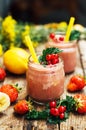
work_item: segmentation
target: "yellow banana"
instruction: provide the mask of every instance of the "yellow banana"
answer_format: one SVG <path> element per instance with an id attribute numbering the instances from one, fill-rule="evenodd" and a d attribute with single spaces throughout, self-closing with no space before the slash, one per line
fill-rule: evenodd
<path id="1" fill-rule="evenodd" d="M 8 95 L 2 92 L 0 92 L 0 112 L 2 112 L 7 109 L 10 105 L 10 99 Z"/>

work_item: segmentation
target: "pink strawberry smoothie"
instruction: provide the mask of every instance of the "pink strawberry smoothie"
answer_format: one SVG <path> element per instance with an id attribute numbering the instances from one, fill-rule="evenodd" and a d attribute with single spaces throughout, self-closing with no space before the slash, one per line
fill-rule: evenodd
<path id="1" fill-rule="evenodd" d="M 43 66 L 43 65 L 31 62 L 29 62 L 29 66 L 26 74 L 27 84 L 27 90 L 30 97 L 35 101 L 39 103 L 43 103 L 47 102 L 60 98 L 61 94 L 62 95 L 64 91 L 64 74 L 63 63 L 60 59 L 60 62 L 54 65 L 49 65 Z"/>
<path id="2" fill-rule="evenodd" d="M 49 42 L 46 44 L 46 48 L 51 47 L 56 47 L 64 51 L 61 53 L 60 54 L 61 57 L 64 63 L 64 69 L 65 73 L 69 73 L 74 71 L 76 66 L 76 42 L 72 41 L 74 42 L 69 42 L 65 43 L 64 41 L 62 42 L 57 43 L 55 42 Z"/>

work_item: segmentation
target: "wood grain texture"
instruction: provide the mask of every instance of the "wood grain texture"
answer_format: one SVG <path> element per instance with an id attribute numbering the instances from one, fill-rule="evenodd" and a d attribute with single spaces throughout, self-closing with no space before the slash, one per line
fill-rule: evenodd
<path id="1" fill-rule="evenodd" d="M 60 128 L 58 125 L 51 125 L 46 123 L 46 121 L 41 121 L 34 120 L 36 121 L 30 121 L 24 120 L 24 117 L 22 116 L 16 116 L 14 113 L 14 109 L 13 107 L 15 103 L 8 108 L 8 109 L 2 113 L 0 113 L 0 130 L 86 130 L 86 115 L 80 115 L 71 113 L 69 117 L 70 118 L 65 121 L 67 122 L 63 122 L 60 124 Z M 77 46 L 77 64 L 74 72 L 65 76 L 65 81 L 64 88 L 65 86 L 64 94 L 60 97 L 63 98 L 67 95 L 75 95 L 68 92 L 67 91 L 66 87 L 71 76 L 75 74 L 80 74 L 85 75 L 86 73 L 86 41 L 80 41 Z M 24 75 L 19 76 L 8 73 L 6 79 L 5 78 L 4 82 L 0 82 L 0 86 L 4 84 L 9 83 L 16 84 L 17 82 L 22 89 L 20 93 L 19 92 L 18 100 L 25 99 L 27 96 L 27 91 L 26 87 L 27 85 L 26 80 L 26 76 Z M 37 51 L 41 50 L 45 47 L 42 45 L 35 50 Z M 79 93 L 83 93 L 86 94 L 86 88 L 85 88 Z M 3 61 L 1 56 L 0 60 L 0 64 L 3 64 Z M 41 109 L 42 107 L 36 105 L 36 108 L 39 109 L 39 108 Z"/>

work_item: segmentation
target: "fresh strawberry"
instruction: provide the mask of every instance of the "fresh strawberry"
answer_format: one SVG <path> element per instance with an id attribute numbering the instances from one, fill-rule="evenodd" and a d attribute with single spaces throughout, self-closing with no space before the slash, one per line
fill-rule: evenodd
<path id="1" fill-rule="evenodd" d="M 69 82 L 69 84 L 67 86 L 67 90 L 71 92 L 73 92 L 77 91 L 77 85 L 74 83 Z"/>
<path id="2" fill-rule="evenodd" d="M 14 107 L 15 112 L 22 115 L 23 114 L 27 113 L 29 110 L 28 102 L 26 100 L 22 100 L 17 103 L 16 104 Z"/>
<path id="3" fill-rule="evenodd" d="M 6 77 L 6 73 L 4 69 L 0 67 L 0 81 L 3 81 L 5 78 Z"/>
<path id="4" fill-rule="evenodd" d="M 73 76 L 70 80 L 70 82 L 74 83 L 78 86 L 78 90 L 80 90 L 84 88 L 85 86 L 85 82 L 84 78 L 78 75 Z"/>
<path id="5" fill-rule="evenodd" d="M 13 86 L 14 85 L 7 84 L 2 86 L 1 85 L 0 92 L 6 93 L 10 98 L 11 103 L 16 101 L 18 97 L 18 89 Z"/>
<path id="6" fill-rule="evenodd" d="M 82 76 L 76 75 L 74 76 L 72 76 L 67 86 L 68 91 L 72 91 L 71 92 L 82 90 L 85 86 L 85 80 Z"/>
<path id="7" fill-rule="evenodd" d="M 80 94 L 76 94 L 74 97 L 76 104 L 75 103 L 76 110 L 78 113 L 85 114 L 86 112 L 86 95 Z"/>

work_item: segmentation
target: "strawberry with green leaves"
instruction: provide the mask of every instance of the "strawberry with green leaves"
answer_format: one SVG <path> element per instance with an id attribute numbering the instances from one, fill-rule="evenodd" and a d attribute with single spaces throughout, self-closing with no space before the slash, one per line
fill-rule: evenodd
<path id="1" fill-rule="evenodd" d="M 76 94 L 74 97 L 74 99 L 76 103 L 75 104 L 75 108 L 77 112 L 81 114 L 85 114 L 86 112 L 86 95 L 82 94 Z"/>
<path id="2" fill-rule="evenodd" d="M 29 109 L 28 104 L 26 100 L 22 100 L 18 102 L 14 107 L 14 111 L 19 114 L 24 114 L 29 111 Z"/>
<path id="3" fill-rule="evenodd" d="M 12 103 L 16 101 L 18 97 L 18 94 L 19 90 L 18 85 L 13 85 L 15 86 L 8 84 L 4 84 L 6 85 L 2 85 L 0 88 L 0 92 L 6 93 L 10 98 L 10 102 Z"/>
<path id="4" fill-rule="evenodd" d="M 36 120 L 43 119 L 47 120 L 48 123 L 53 124 L 57 124 L 57 123 L 59 124 L 67 119 L 68 119 L 69 115 L 70 112 L 74 112 L 76 111 L 78 113 L 82 114 L 86 114 L 86 95 L 82 94 L 76 94 L 73 96 L 68 96 L 67 94 L 65 99 L 61 99 L 56 101 L 55 100 L 50 102 L 47 104 L 46 105 L 45 109 L 41 110 L 41 111 L 34 109 L 30 111 L 30 109 L 27 113 L 25 117 L 27 120 L 31 120 L 35 119 Z"/>
<path id="5" fill-rule="evenodd" d="M 22 115 L 28 112 L 30 112 L 28 111 L 33 109 L 32 103 L 29 101 L 27 101 L 24 99 L 19 101 L 15 104 L 14 109 L 15 113 Z"/>

